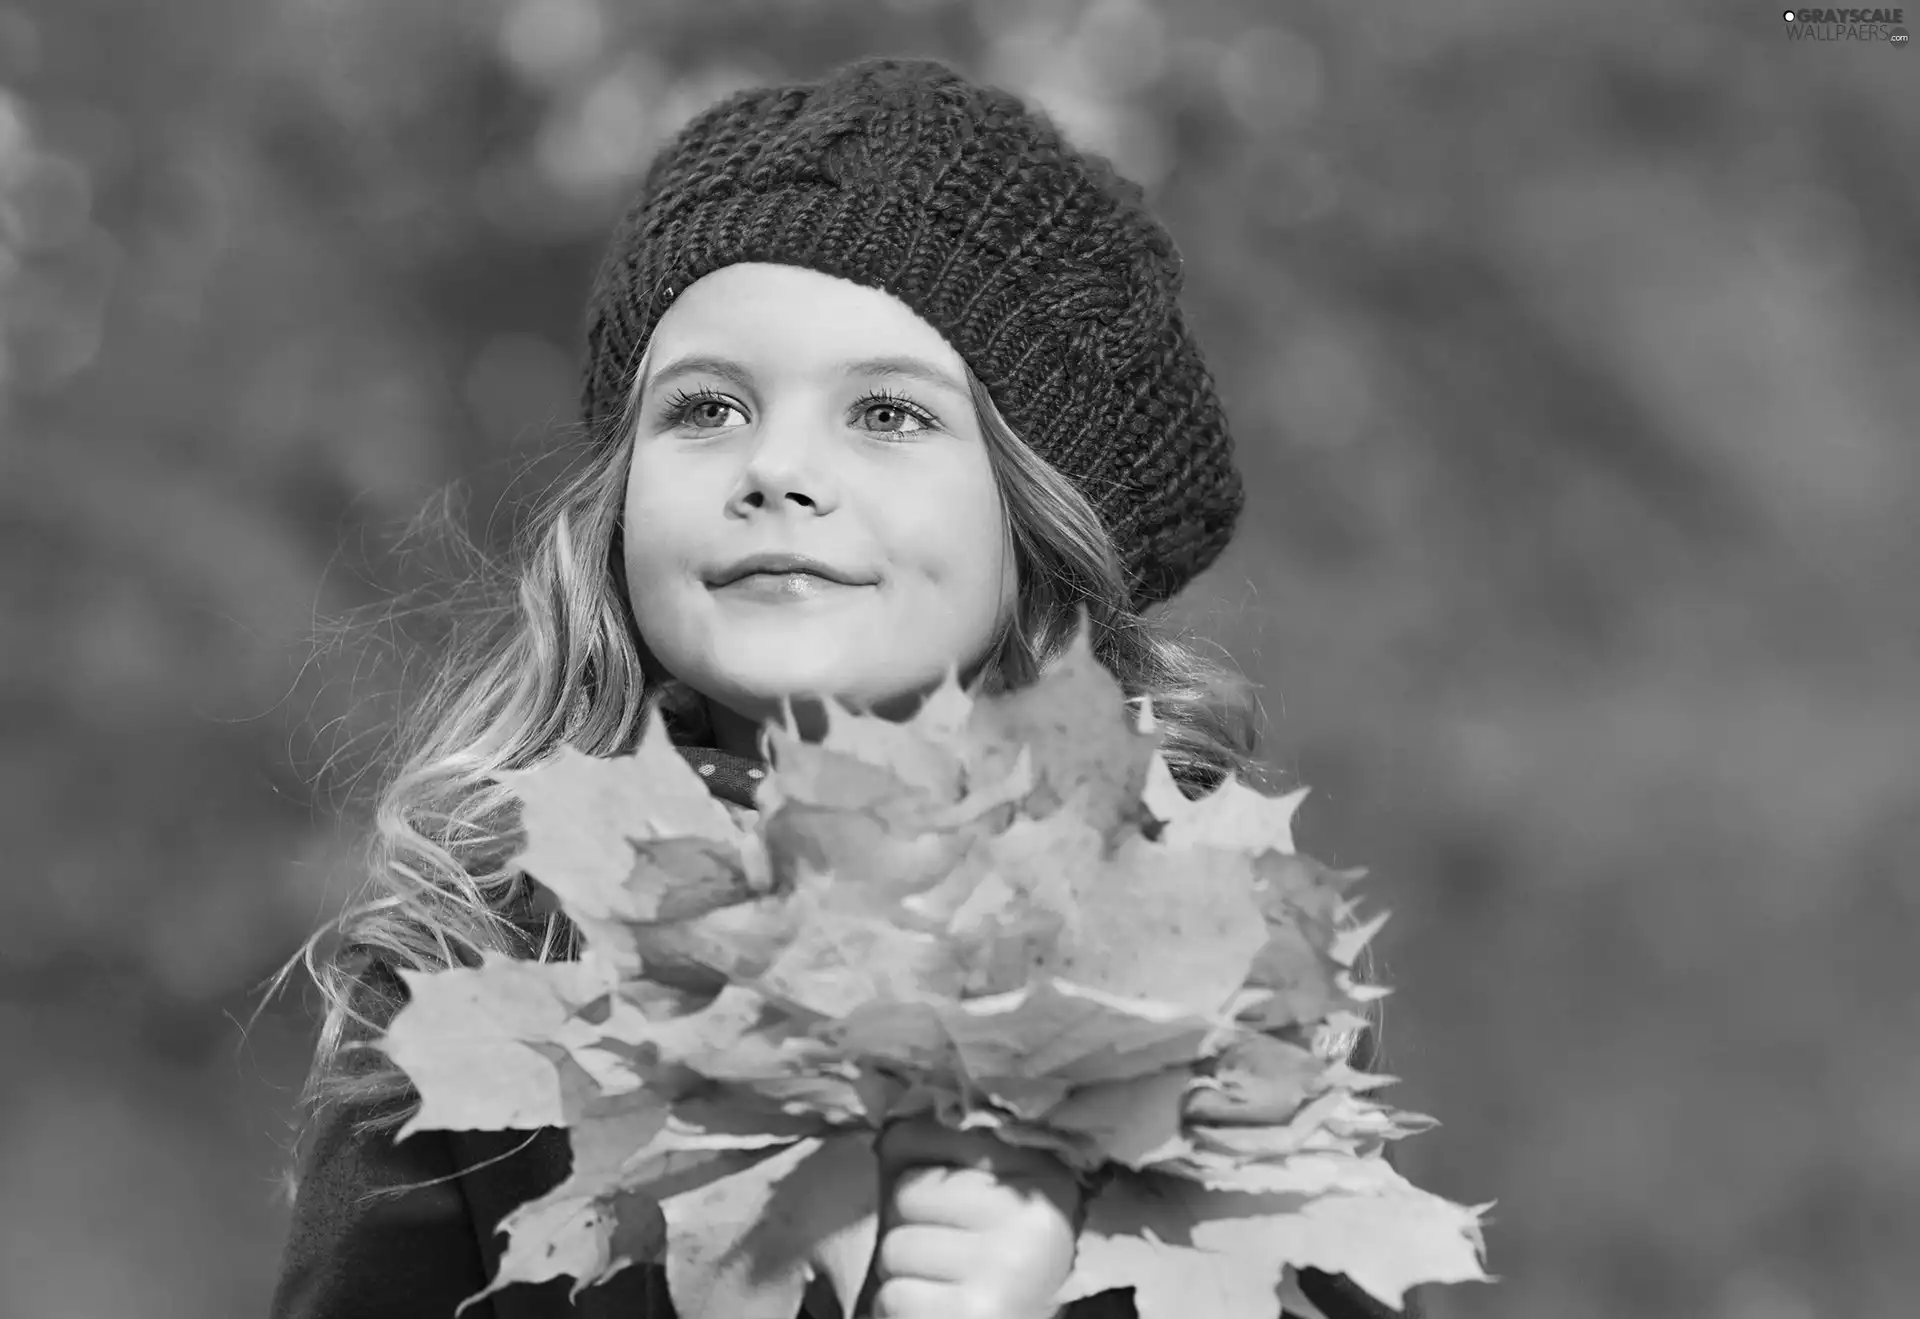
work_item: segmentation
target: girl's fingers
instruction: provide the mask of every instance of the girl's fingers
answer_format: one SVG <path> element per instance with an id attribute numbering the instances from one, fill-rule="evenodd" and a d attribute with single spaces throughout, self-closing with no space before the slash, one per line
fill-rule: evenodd
<path id="1" fill-rule="evenodd" d="M 978 1169 L 923 1165 L 904 1168 L 892 1182 L 891 1205 L 900 1220 L 943 1227 L 976 1229 L 998 1217 L 1004 1217 L 1007 1202 L 1005 1185 L 992 1174 Z"/>
<path id="2" fill-rule="evenodd" d="M 954 1292 L 951 1284 L 901 1276 L 887 1280 L 874 1293 L 871 1313 L 875 1319 L 945 1319 L 953 1310 Z"/>
<path id="3" fill-rule="evenodd" d="M 925 1281 L 957 1283 L 967 1280 L 979 1267 L 974 1256 L 976 1236 L 961 1230 L 945 1226 L 903 1225 L 890 1230 L 881 1242 L 876 1263 L 880 1279 L 910 1278 Z"/>

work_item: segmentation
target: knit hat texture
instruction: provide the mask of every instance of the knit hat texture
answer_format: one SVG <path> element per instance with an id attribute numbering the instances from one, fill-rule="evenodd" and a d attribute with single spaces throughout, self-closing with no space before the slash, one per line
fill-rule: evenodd
<path id="1" fill-rule="evenodd" d="M 974 84 L 944 64 L 922 59 L 865 59 L 815 82 L 755 89 L 733 95 L 693 119 L 656 157 L 609 245 L 589 305 L 585 420 L 600 435 L 622 414 L 645 343 L 678 290 L 730 263 L 767 262 L 805 267 L 889 292 L 942 333 L 978 377 L 1016 434 L 1089 498 L 1121 553 L 1136 608 L 1166 600 L 1215 560 L 1229 539 L 1245 498 L 1215 386 L 1178 302 L 1183 266 L 1170 235 L 1145 207 L 1140 189 L 1099 156 L 1072 147 L 1050 121 L 1010 93 Z"/>

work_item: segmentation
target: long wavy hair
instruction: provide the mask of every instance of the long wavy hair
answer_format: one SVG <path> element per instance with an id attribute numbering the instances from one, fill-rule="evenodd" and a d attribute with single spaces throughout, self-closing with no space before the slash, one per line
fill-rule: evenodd
<path id="1" fill-rule="evenodd" d="M 626 412 L 530 516 L 503 563 L 480 560 L 459 593 L 461 617 L 422 694 L 410 701 L 393 730 L 378 791 L 364 887 L 342 917 L 318 931 L 282 970 L 276 983 L 303 965 L 325 1001 L 323 1026 L 301 1102 L 310 1131 L 330 1105 L 352 1103 L 364 1129 L 398 1125 L 415 1102 L 406 1078 L 374 1044 L 405 992 L 395 972 L 475 965 L 488 952 L 543 960 L 573 956 L 572 927 L 559 915 L 529 919 L 529 880 L 511 867 L 517 812 L 499 774 L 536 764 L 564 745 L 598 756 L 631 751 L 656 705 L 679 742 L 702 737 L 700 701 L 655 669 L 641 641 L 626 589 L 621 523 L 638 390 Z M 1133 609 L 1120 557 L 1088 499 L 1015 434 L 971 372 L 969 384 L 1001 496 L 1018 574 L 1018 600 L 976 683 L 987 691 L 1025 684 L 1068 646 L 1084 612 L 1093 649 L 1134 703 L 1150 699 L 1170 768 L 1190 796 L 1232 777 L 1255 776 L 1256 706 L 1245 678 Z"/>

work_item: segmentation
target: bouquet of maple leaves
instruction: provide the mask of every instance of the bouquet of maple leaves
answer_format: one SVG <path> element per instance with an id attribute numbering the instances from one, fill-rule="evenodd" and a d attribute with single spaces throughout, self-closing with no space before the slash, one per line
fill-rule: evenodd
<path id="1" fill-rule="evenodd" d="M 482 966 L 406 975 L 411 994 L 381 1044 L 421 1095 L 411 1131 L 569 1128 L 574 1166 L 562 1185 L 507 1215 L 504 1260 L 487 1290 L 570 1275 L 578 1290 L 635 1263 L 660 1263 L 684 1319 L 791 1319 L 823 1251 L 872 1251 L 879 1188 L 873 1138 L 887 1121 L 917 1115 L 1050 1150 L 1091 1178 L 1075 1271 L 1059 1302 L 1130 1286 L 1142 1318 L 1272 1319 L 1277 1307 L 1317 1319 L 1294 1270 L 1338 1272 L 1394 1308 L 1419 1283 L 1483 1280 L 1481 1214 L 1413 1187 L 1383 1158 L 1386 1143 L 1433 1125 L 1368 1097 L 1387 1081 L 1313 1047 L 1319 1034 L 1362 1027 L 1365 1001 L 1386 991 L 1357 983 L 1349 967 L 1382 921 L 1354 921 L 1353 880 L 1295 852 L 1290 823 L 1303 792 L 1274 798 L 1233 781 L 1190 802 L 1161 758 L 1150 710 L 1136 719 L 1082 638 L 1035 686 L 974 701 L 951 681 L 905 723 L 836 710 L 818 743 L 772 728 L 774 766 L 749 813 L 718 802 L 654 720 L 633 756 L 601 759 L 570 751 L 511 777 L 526 842 L 515 863 L 549 891 L 583 936 L 579 960 L 544 964 L 491 956 Z"/>

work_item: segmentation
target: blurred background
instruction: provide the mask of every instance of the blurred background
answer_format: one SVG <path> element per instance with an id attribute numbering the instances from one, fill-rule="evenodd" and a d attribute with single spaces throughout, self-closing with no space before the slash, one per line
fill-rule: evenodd
<path id="1" fill-rule="evenodd" d="M 583 295 L 620 200 L 661 138 L 721 92 L 879 52 L 933 53 L 1030 95 L 1147 185 L 1187 252 L 1192 306 L 1236 420 L 1254 509 L 1233 551 L 1174 610 L 1261 683 L 1273 767 L 1313 785 L 1302 844 L 1330 861 L 1371 866 L 1391 982 L 1387 1042 L 1399 1102 L 1445 1122 L 1402 1148 L 1412 1178 L 1460 1202 L 1498 1201 L 1488 1239 L 1499 1286 L 1431 1290 L 1433 1319 L 1906 1319 L 1920 1293 L 1920 980 L 1903 963 L 1920 925 L 1920 608 L 1920 55 L 1882 42 L 1789 42 L 1778 10 L 1755 2 L 1623 8 L 1561 0 L 862 0 L 41 0 L 0 5 L 0 819 L 8 855 L 0 963 L 0 1314 L 9 1319 L 208 1319 L 264 1315 L 287 1220 L 275 1188 L 312 1032 L 312 995 L 283 994 L 250 1026 L 262 983 L 349 891 L 366 814 L 364 767 L 430 634 L 315 647 L 329 620 L 430 582 L 446 563 L 399 533 L 448 486 L 475 541 L 495 547 L 566 458 Z"/>

